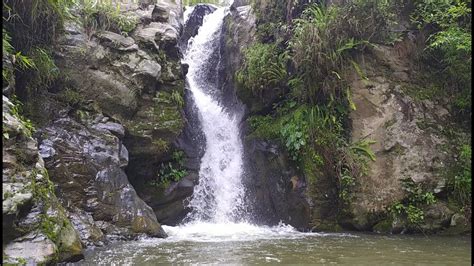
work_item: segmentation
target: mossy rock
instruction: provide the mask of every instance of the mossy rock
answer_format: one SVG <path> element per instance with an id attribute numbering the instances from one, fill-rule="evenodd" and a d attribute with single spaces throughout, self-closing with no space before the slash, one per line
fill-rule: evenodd
<path id="1" fill-rule="evenodd" d="M 450 226 L 439 234 L 444 235 L 457 235 L 470 234 L 472 229 L 472 225 L 471 224 L 462 213 L 455 213 L 451 218 Z"/>
<path id="2" fill-rule="evenodd" d="M 378 223 L 373 226 L 373 231 L 377 233 L 383 233 L 381 234 L 391 233 L 392 231 L 392 226 L 393 220 L 391 219 L 387 219 Z"/>
<path id="3" fill-rule="evenodd" d="M 60 233 L 58 237 L 59 251 L 59 260 L 62 261 L 66 259 L 71 260 L 77 260 L 83 258 L 81 241 L 79 235 L 72 225 L 67 221 L 65 226 L 62 228 Z"/>
<path id="4" fill-rule="evenodd" d="M 33 191 L 35 203 L 43 207 L 42 213 L 40 216 L 39 231 L 52 241 L 57 248 L 53 261 L 61 261 L 82 258 L 82 245 L 79 235 L 70 222 L 66 215 L 66 211 L 55 196 L 53 185 L 49 178 L 47 170 L 41 167 L 33 170 L 31 187 Z"/>
<path id="5" fill-rule="evenodd" d="M 137 216 L 132 222 L 132 226 L 131 228 L 133 233 L 145 233 L 152 236 L 163 237 L 167 237 L 166 233 L 162 229 L 160 224 L 151 220 L 147 217 L 141 216 Z"/>
<path id="6" fill-rule="evenodd" d="M 343 230 L 343 229 L 340 225 L 335 222 L 322 222 L 317 225 L 312 227 L 311 230 L 313 232 L 342 232 Z"/>

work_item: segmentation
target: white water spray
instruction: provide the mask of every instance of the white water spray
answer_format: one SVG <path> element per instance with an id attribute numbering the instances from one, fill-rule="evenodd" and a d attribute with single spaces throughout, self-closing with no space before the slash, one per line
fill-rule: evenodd
<path id="1" fill-rule="evenodd" d="M 241 221 L 243 216 L 242 211 L 245 191 L 241 180 L 243 165 L 243 147 L 239 132 L 239 116 L 228 114 L 209 93 L 217 90 L 216 85 L 208 80 L 213 80 L 209 75 L 207 68 L 216 66 L 209 66 L 209 61 L 212 55 L 218 51 L 219 41 L 224 18 L 228 11 L 228 7 L 220 7 L 212 13 L 206 16 L 196 36 L 189 41 L 188 49 L 185 53 L 183 61 L 189 65 L 187 76 L 188 88 L 192 93 L 198 110 L 201 124 L 206 140 L 206 150 L 201 162 L 199 177 L 199 184 L 194 188 L 194 192 L 189 204 L 193 211 L 187 217 L 193 221 L 204 221 L 218 223 L 228 223 Z"/>
<path id="2" fill-rule="evenodd" d="M 258 239 L 274 239 L 300 237 L 304 236 L 291 226 L 280 224 L 274 227 L 258 226 L 249 223 L 244 204 L 245 190 L 242 183 L 243 165 L 243 146 L 239 131 L 240 116 L 236 114 L 230 114 L 219 104 L 218 99 L 213 98 L 212 94 L 218 90 L 211 73 L 217 71 L 208 71 L 218 67 L 210 60 L 218 51 L 224 18 L 228 13 L 228 6 L 232 5 L 232 0 L 226 0 L 224 7 L 219 7 L 212 13 L 205 16 L 197 35 L 189 40 L 188 47 L 184 54 L 183 62 L 189 65 L 187 76 L 187 88 L 191 91 L 199 113 L 199 117 L 206 140 L 205 153 L 201 160 L 199 176 L 199 184 L 194 187 L 194 191 L 188 205 L 192 210 L 185 219 L 186 223 L 177 227 L 163 226 L 169 237 L 166 241 L 225 241 L 250 241 Z M 190 13 L 184 17 L 189 18 Z"/>

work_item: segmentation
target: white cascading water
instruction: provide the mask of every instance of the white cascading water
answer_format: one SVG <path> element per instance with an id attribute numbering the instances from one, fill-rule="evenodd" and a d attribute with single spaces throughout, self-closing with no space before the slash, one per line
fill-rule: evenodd
<path id="1" fill-rule="evenodd" d="M 194 188 L 194 192 L 189 204 L 192 209 L 190 216 L 191 220 L 206 220 L 217 223 L 226 223 L 236 221 L 236 217 L 242 217 L 240 211 L 243 205 L 244 188 L 241 181 L 243 165 L 243 146 L 239 135 L 238 118 L 227 113 L 209 93 L 216 90 L 215 85 L 209 82 L 208 71 L 206 71 L 206 64 L 219 45 L 220 33 L 224 17 L 228 8 L 222 7 L 205 17 L 202 25 L 197 35 L 191 40 L 183 60 L 189 67 L 187 75 L 188 89 L 192 92 L 196 106 L 199 111 L 200 120 L 206 140 L 206 150 L 201 162 L 199 177 L 199 184 Z"/>
<path id="2" fill-rule="evenodd" d="M 192 92 L 195 104 L 197 107 L 206 141 L 206 150 L 201 162 L 199 177 L 199 183 L 195 188 L 188 206 L 193 209 L 188 215 L 185 224 L 176 227 L 164 226 L 165 231 L 170 235 L 169 241 L 191 240 L 196 241 L 241 241 L 265 238 L 279 238 L 285 235 L 291 238 L 299 234 L 293 227 L 282 224 L 276 227 L 258 226 L 249 223 L 245 211 L 244 201 L 245 190 L 241 180 L 243 172 L 243 146 L 239 131 L 240 116 L 229 114 L 212 96 L 212 92 L 217 90 L 216 85 L 211 82 L 207 68 L 217 66 L 209 66 L 209 61 L 212 55 L 217 52 L 223 21 L 228 12 L 229 1 L 225 1 L 224 7 L 217 8 L 213 13 L 206 15 L 197 35 L 190 39 L 187 50 L 184 54 L 183 62 L 189 65 L 187 76 L 188 89 Z M 189 18 L 191 11 L 190 8 L 185 14 L 185 19 Z"/>

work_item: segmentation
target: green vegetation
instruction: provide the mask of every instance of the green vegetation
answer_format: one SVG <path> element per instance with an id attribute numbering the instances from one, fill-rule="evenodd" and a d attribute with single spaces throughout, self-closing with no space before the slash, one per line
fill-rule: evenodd
<path id="1" fill-rule="evenodd" d="M 178 150 L 173 152 L 172 155 L 171 161 L 166 163 L 162 163 L 157 175 L 157 179 L 149 182 L 150 185 L 160 187 L 162 186 L 167 187 L 170 182 L 176 182 L 180 180 L 188 174 L 186 169 L 184 167 L 185 155 L 183 151 Z"/>
<path id="2" fill-rule="evenodd" d="M 7 86 L 14 81 L 15 85 L 12 92 L 24 103 L 28 97 L 34 98 L 34 94 L 39 91 L 48 89 L 55 81 L 59 76 L 59 70 L 54 63 L 52 55 L 53 46 L 58 36 L 62 33 L 64 20 L 72 18 L 69 9 L 74 2 L 73 0 L 34 0 L 30 1 L 10 0 L 3 0 L 3 17 L 4 27 L 2 36 L 3 42 L 3 62 L 6 64 L 2 71 L 3 81 L 3 86 Z"/>
<path id="3" fill-rule="evenodd" d="M 39 47 L 44 47 L 53 43 L 55 39 L 63 31 L 63 24 L 65 20 L 71 17 L 69 10 L 74 1 L 72 0 L 34 0 L 30 1 L 10 0 L 3 0 L 3 19 L 5 28 L 12 36 L 12 44 L 19 52 L 28 53 L 32 48 Z"/>
<path id="4" fill-rule="evenodd" d="M 63 100 L 71 107 L 74 108 L 76 108 L 80 106 L 84 103 L 85 100 L 83 95 L 80 93 L 72 89 L 68 88 L 66 88 L 62 93 Z"/>
<path id="5" fill-rule="evenodd" d="M 376 159 L 376 157 L 374 153 L 370 148 L 370 145 L 377 143 L 375 141 L 367 140 L 363 140 L 355 143 L 349 148 L 355 153 L 359 154 L 359 155 L 368 157 L 370 160 L 375 161 Z"/>
<path id="6" fill-rule="evenodd" d="M 340 182 L 339 197 L 341 198 L 344 203 L 350 203 L 352 199 L 351 190 L 356 184 L 356 180 L 355 179 L 350 172 L 346 169 L 344 169 L 342 175 L 341 173 Z"/>
<path id="7" fill-rule="evenodd" d="M 427 44 L 420 66 L 426 74 L 416 87 L 407 88 L 406 92 L 417 100 L 448 99 L 449 103 L 454 105 L 461 124 L 470 125 L 471 111 L 471 0 L 416 0 L 413 5 L 403 1 L 352 0 L 339 4 L 301 4 L 297 1 L 279 1 L 251 0 L 257 19 L 256 43 L 244 51 L 244 64 L 235 77 L 240 95 L 252 95 L 252 101 L 260 101 L 263 107 L 247 120 L 251 128 L 250 136 L 279 142 L 287 151 L 297 168 L 312 181 L 316 175 L 323 174 L 334 176 L 339 184 L 339 199 L 347 204 L 351 199 L 351 191 L 360 176 L 367 173 L 369 162 L 377 159 L 370 147 L 372 141 L 364 140 L 354 143 L 349 140 L 348 113 L 357 108 L 351 98 L 349 84 L 344 80 L 345 72 L 355 71 L 363 81 L 369 79 L 355 59 L 368 47 L 374 44 L 392 45 L 401 39 L 403 33 L 393 30 L 397 21 L 411 11 L 411 19 L 424 33 L 428 33 Z M 454 173 L 448 177 L 448 187 L 453 198 L 467 209 L 467 202 L 471 200 L 470 145 L 461 146 Z M 409 195 L 406 199 L 394 205 L 392 211 L 406 217 L 413 224 L 418 224 L 423 218 L 421 207 L 432 202 L 432 194 L 427 192 L 420 198 L 421 192 L 407 185 L 406 189 Z M 269 95 L 277 96 L 271 107 L 264 104 Z M 390 127 L 392 121 L 384 126 Z"/>
<path id="8" fill-rule="evenodd" d="M 471 204 L 472 194 L 471 190 L 472 186 L 472 176 L 471 172 L 472 150 L 471 145 L 464 144 L 459 147 L 457 164 L 456 162 L 453 167 L 448 170 L 449 172 L 447 183 L 448 183 L 448 190 L 450 194 L 457 204 L 467 212 L 469 212 L 471 208 Z"/>
<path id="9" fill-rule="evenodd" d="M 280 136 L 284 143 L 287 150 L 290 154 L 291 158 L 296 161 L 301 159 L 300 157 L 303 150 L 309 138 L 307 125 L 304 121 L 306 113 L 305 107 L 304 106 L 292 113 L 294 116 L 287 117 L 282 124 L 280 128 Z"/>
<path id="10" fill-rule="evenodd" d="M 170 97 L 171 99 L 179 108 L 183 108 L 184 104 L 184 100 L 180 92 L 176 90 L 172 92 Z"/>
<path id="11" fill-rule="evenodd" d="M 72 233 L 73 227 L 71 223 L 68 219 L 65 210 L 58 200 L 55 195 L 54 186 L 49 177 L 48 171 L 44 168 L 34 168 L 31 173 L 30 178 L 30 184 L 35 203 L 40 207 L 40 212 L 38 216 L 39 220 L 38 226 L 38 230 L 47 236 L 50 240 L 54 242 L 58 248 L 55 252 L 53 262 L 57 262 L 60 258 L 59 256 L 62 251 L 67 251 L 76 248 L 80 248 L 80 242 L 76 242 L 74 247 L 66 247 L 72 243 L 65 243 L 61 238 L 66 234 Z"/>
<path id="12" fill-rule="evenodd" d="M 472 60 L 471 43 L 471 0 L 417 0 L 415 3 L 415 9 L 412 14 L 412 19 L 419 27 L 428 31 L 427 46 L 423 59 L 432 70 L 429 72 L 437 73 L 432 77 L 436 81 L 437 85 L 441 87 L 443 92 L 439 97 L 450 97 L 452 102 L 463 119 L 462 120 L 471 119 L 471 64 Z"/>
<path id="13" fill-rule="evenodd" d="M 23 134 L 27 137 L 31 137 L 35 130 L 35 128 L 30 120 L 24 117 L 23 112 L 23 105 L 15 96 L 11 98 L 13 105 L 10 110 L 12 115 L 16 117 L 23 126 L 22 131 Z M 9 139 L 9 134 L 6 130 L 3 133 L 3 138 L 5 139 Z"/>
<path id="14" fill-rule="evenodd" d="M 344 132 L 350 110 L 355 110 L 356 106 L 352 101 L 348 86 L 339 73 L 347 66 L 354 66 L 355 70 L 360 70 L 351 58 L 372 42 L 384 40 L 393 15 L 389 12 L 392 7 L 387 1 L 353 1 L 343 6 L 333 5 L 329 6 L 310 4 L 301 12 L 299 18 L 291 18 L 291 27 L 281 26 L 280 30 L 288 31 L 282 34 L 277 31 L 266 31 L 283 17 L 289 22 L 289 15 L 285 12 L 274 18 L 260 14 L 258 30 L 265 30 L 260 36 L 260 40 L 267 43 L 256 43 L 245 51 L 245 63 L 236 76 L 240 90 L 250 90 L 254 96 L 263 100 L 265 90 L 274 94 L 285 92 L 280 102 L 275 103 L 270 113 L 258 116 L 250 117 L 248 121 L 253 130 L 250 136 L 276 140 L 284 146 L 299 169 L 309 176 L 316 172 L 332 173 L 338 180 L 341 201 L 347 202 L 350 191 L 359 176 L 365 173 L 367 162 L 362 157 L 367 157 L 371 160 L 375 160 L 375 156 L 368 146 L 373 143 L 367 141 L 351 145 Z M 264 3 L 256 1 L 253 5 L 257 7 Z M 277 5 L 283 1 L 276 1 L 273 5 Z M 301 160 L 308 156 L 311 160 Z"/>
<path id="15" fill-rule="evenodd" d="M 292 86 L 292 93 L 302 101 L 314 103 L 325 103 L 328 99 L 345 100 L 345 87 L 339 73 L 348 62 L 353 62 L 350 58 L 355 51 L 363 49 L 372 42 L 380 42 L 388 37 L 384 34 L 391 23 L 390 19 L 394 15 L 390 12 L 391 6 L 387 1 L 369 1 L 352 1 L 348 4 L 343 6 L 332 5 L 328 7 L 321 5 L 310 5 L 303 12 L 301 18 L 294 19 L 295 26 L 293 30 L 293 35 L 289 43 L 292 54 L 292 59 L 296 68 L 298 77 L 301 81 Z M 318 67 L 314 67 L 316 63 Z"/>
<path id="16" fill-rule="evenodd" d="M 403 188 L 407 195 L 402 201 L 396 202 L 388 209 L 394 218 L 398 217 L 403 219 L 407 221 L 409 225 L 414 225 L 416 226 L 420 224 L 424 221 L 424 213 L 422 207 L 435 203 L 436 199 L 432 192 L 428 192 L 424 190 L 420 184 L 415 184 L 412 179 L 408 178 L 401 181 Z"/>
<path id="17" fill-rule="evenodd" d="M 60 72 L 54 61 L 52 57 L 52 53 L 50 49 L 46 49 L 35 47 L 32 51 L 30 56 L 34 64 L 34 68 L 33 77 L 30 85 L 28 86 L 33 86 L 34 89 L 42 88 L 51 86 L 55 80 L 59 77 Z"/>
<path id="18" fill-rule="evenodd" d="M 105 30 L 114 32 L 125 35 L 135 29 L 138 22 L 136 17 L 123 15 L 120 11 L 120 3 L 113 5 L 112 2 L 104 1 L 97 2 L 91 0 L 83 1 L 80 20 L 88 35 L 90 36 L 98 30 Z"/>
<path id="19" fill-rule="evenodd" d="M 272 88 L 280 86 L 286 81 L 287 75 L 286 69 L 287 57 L 287 53 L 279 53 L 278 48 L 273 44 L 263 44 L 257 43 L 244 51 L 245 62 L 243 67 L 236 75 L 236 80 L 242 88 L 250 90 L 254 96 L 263 97 L 263 91 L 267 88 Z"/>
<path id="20" fill-rule="evenodd" d="M 430 100 L 434 102 L 446 102 L 450 105 L 455 124 L 442 128 L 439 133 L 447 137 L 451 145 L 456 148 L 448 150 L 456 158 L 453 162 L 449 162 L 445 173 L 447 184 L 449 200 L 459 208 L 465 211 L 465 215 L 470 219 L 471 213 L 471 146 L 470 141 L 457 132 L 465 132 L 471 134 L 472 102 L 471 67 L 472 62 L 471 41 L 471 0 L 438 0 L 434 1 L 418 0 L 414 2 L 415 8 L 411 16 L 413 23 L 417 25 L 419 29 L 427 33 L 426 48 L 420 58 L 425 73 L 430 73 L 423 76 L 423 84 L 414 88 L 407 88 L 406 91 L 419 100 Z M 426 126 L 432 126 L 433 130 L 437 128 L 435 124 Z"/>
<path id="21" fill-rule="evenodd" d="M 13 77 L 14 71 L 18 71 L 25 70 L 31 68 L 35 66 L 33 62 L 29 57 L 22 55 L 21 51 L 17 52 L 14 51 L 14 47 L 11 44 L 11 38 L 6 29 L 3 29 L 2 36 L 3 49 L 2 47 L 3 54 L 3 58 L 9 60 L 7 61 L 4 60 L 4 63 L 11 63 L 11 65 L 5 65 L 2 69 L 3 87 L 9 86 L 11 82 Z"/>

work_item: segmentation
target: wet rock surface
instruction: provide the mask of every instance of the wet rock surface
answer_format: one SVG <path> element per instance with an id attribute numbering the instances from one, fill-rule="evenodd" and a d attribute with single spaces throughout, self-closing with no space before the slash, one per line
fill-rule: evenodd
<path id="1" fill-rule="evenodd" d="M 300 177 L 290 163 L 287 156 L 277 144 L 258 139 L 248 138 L 248 126 L 244 122 L 241 127 L 241 133 L 244 143 L 244 167 L 245 171 L 244 181 L 247 191 L 247 202 L 250 207 L 250 217 L 254 217 L 254 223 L 276 225 L 281 221 L 291 225 L 300 230 L 309 230 L 310 209 L 304 194 L 306 187 L 305 177 Z M 242 97 L 235 86 L 234 74 L 243 63 L 243 51 L 252 44 L 255 39 L 255 23 L 256 19 L 251 7 L 247 1 L 235 1 L 231 8 L 231 12 L 225 19 L 221 45 L 221 51 L 226 73 L 222 75 L 223 79 L 218 82 L 223 90 L 223 94 L 225 105 L 234 110 L 243 110 L 244 116 L 255 111 L 251 98 Z M 238 99 L 242 101 L 245 107 L 241 105 Z"/>
<path id="2" fill-rule="evenodd" d="M 3 211 L 3 263 L 16 263 L 23 261 L 34 264 L 76 260 L 82 258 L 82 247 L 78 233 L 71 224 L 64 209 L 55 194 L 42 158 L 39 156 L 36 140 L 32 138 L 30 129 L 26 126 L 28 122 L 19 117 L 17 113 L 12 111 L 14 106 L 7 97 L 3 96 L 3 179 L 2 189 Z"/>
<path id="3" fill-rule="evenodd" d="M 188 41 L 193 37 L 197 35 L 199 28 L 203 22 L 204 16 L 211 13 L 215 11 L 216 8 L 212 6 L 203 4 L 198 4 L 193 7 L 191 14 L 190 12 L 189 18 L 183 28 L 179 41 L 179 46 L 182 52 L 187 49 Z"/>
<path id="4" fill-rule="evenodd" d="M 290 164 L 287 156 L 277 145 L 261 140 L 246 140 L 244 144 L 245 152 L 244 158 L 252 158 L 246 160 L 246 172 L 244 181 L 247 188 L 248 201 L 251 208 L 251 215 L 258 224 L 266 224 L 275 225 L 281 222 L 289 224 L 302 231 L 308 230 L 310 215 L 309 205 L 304 196 L 304 192 L 306 188 L 306 184 L 305 180 L 297 175 L 295 170 Z"/>
<path id="5" fill-rule="evenodd" d="M 40 154 L 44 159 L 53 182 L 58 183 L 58 194 L 66 207 L 75 206 L 68 211 L 74 213 L 75 207 L 88 213 L 70 214 L 77 224 L 81 224 L 81 235 L 85 243 L 102 241 L 102 236 L 96 229 L 86 215 L 90 215 L 93 221 L 104 221 L 129 230 L 131 236 L 142 233 L 152 236 L 166 237 L 151 208 L 139 198 L 134 188 L 129 182 L 123 169 L 128 163 L 128 152 L 119 136 L 123 136 L 123 127 L 118 123 L 111 121 L 106 117 L 98 115 L 85 118 L 77 121 L 69 117 L 62 118 L 54 121 L 48 126 L 39 131 L 39 140 Z"/>
<path id="6" fill-rule="evenodd" d="M 114 235 L 119 239 L 133 237 L 140 233 L 161 237 L 165 236 L 152 209 L 147 204 L 163 207 L 153 201 L 155 191 L 148 191 L 149 182 L 155 180 L 163 162 L 170 160 L 171 153 L 176 149 L 174 144 L 184 128 L 184 77 L 177 45 L 181 24 L 180 20 L 182 15 L 181 4 L 161 0 L 159 4 L 145 3 L 138 5 L 132 3 L 121 6 L 121 12 L 138 20 L 137 27 L 128 34 L 102 30 L 90 31 L 74 21 L 66 21 L 66 32 L 59 41 L 55 59 L 57 65 L 67 76 L 62 88 L 38 96 L 38 102 L 32 105 L 41 127 L 41 151 L 51 171 L 51 177 L 58 186 L 59 192 L 67 198 L 65 205 L 76 207 L 69 214 L 79 229 L 83 243 L 101 245 Z M 140 197 L 146 198 L 146 203 Z"/>

